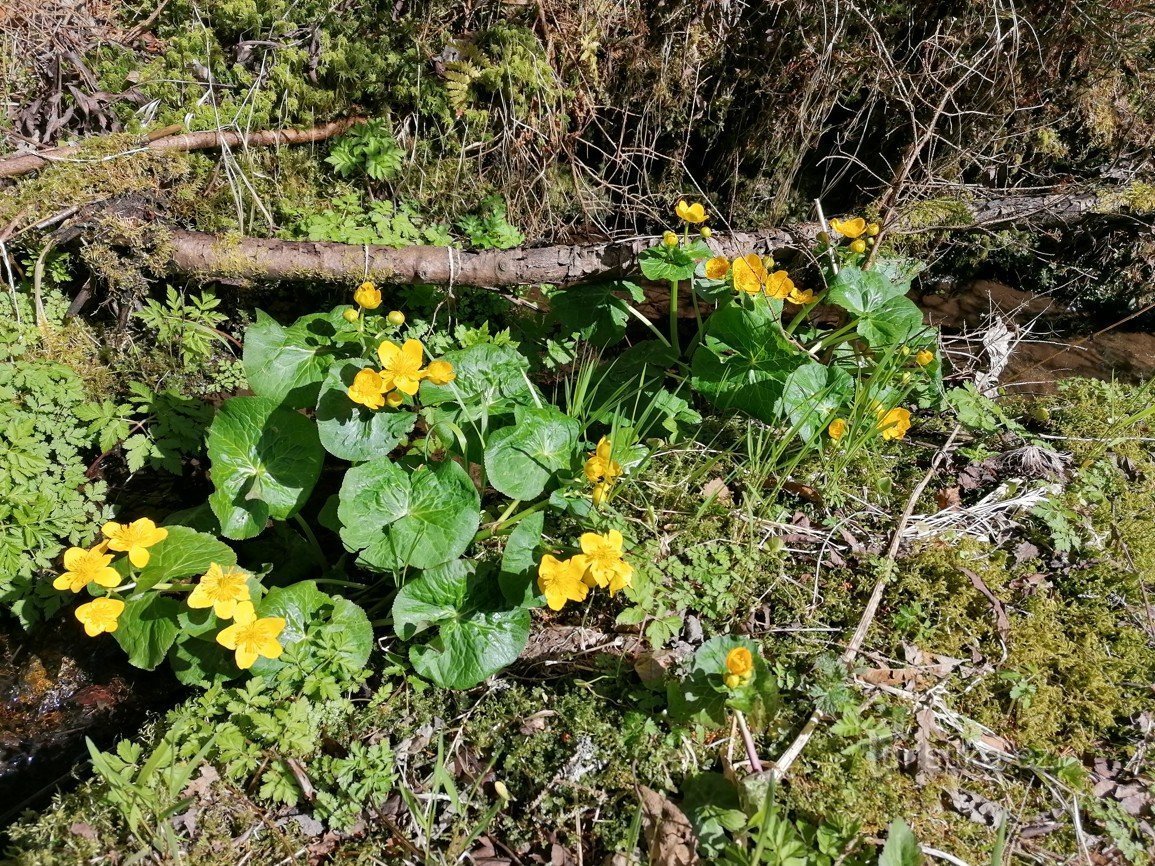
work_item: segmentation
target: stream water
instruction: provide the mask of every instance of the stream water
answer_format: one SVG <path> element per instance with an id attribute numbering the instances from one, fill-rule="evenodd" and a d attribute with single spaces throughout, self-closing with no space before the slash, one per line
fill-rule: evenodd
<path id="1" fill-rule="evenodd" d="M 129 666 L 118 646 L 110 638 L 88 639 L 72 617 L 64 613 L 29 636 L 10 620 L 0 620 L 0 829 L 12 821 L 24 808 L 42 808 L 53 793 L 67 787 L 87 769 L 86 736 L 102 747 L 134 734 L 149 714 L 170 707 L 186 693 L 164 668 L 147 674 Z M 1087 323 L 1043 298 L 1020 292 L 999 283 L 979 281 L 949 295 L 926 295 L 918 299 L 927 314 L 928 323 L 942 326 L 945 333 L 980 328 L 994 310 L 1022 334 L 1029 326 L 1030 336 L 1018 346 L 1002 378 L 1003 386 L 1020 391 L 1046 391 L 1062 378 L 1072 376 L 1143 378 L 1155 375 L 1155 334 L 1119 328 L 1086 341 Z"/>

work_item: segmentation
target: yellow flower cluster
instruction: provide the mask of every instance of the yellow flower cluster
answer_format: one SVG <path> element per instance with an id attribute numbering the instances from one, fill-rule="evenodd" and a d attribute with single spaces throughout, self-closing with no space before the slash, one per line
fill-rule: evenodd
<path id="1" fill-rule="evenodd" d="M 72 547 L 65 551 L 63 558 L 64 571 L 53 580 L 53 587 L 58 590 L 70 590 L 76 594 L 91 584 L 110 589 L 118 587 L 123 578 L 111 564 L 115 553 L 125 553 L 133 567 L 142 568 L 150 561 L 149 548 L 166 539 L 169 531 L 145 517 L 128 524 L 108 522 L 101 528 L 105 539 L 90 549 Z M 117 631 L 119 617 L 123 612 L 125 605 L 121 600 L 110 598 L 98 598 L 78 607 L 75 614 L 89 636 Z"/>
<path id="2" fill-rule="evenodd" d="M 749 683 L 754 673 L 754 660 L 751 651 L 745 647 L 736 647 L 727 654 L 725 661 L 726 672 L 724 676 L 725 685 L 730 689 L 738 688 Z"/>
<path id="3" fill-rule="evenodd" d="M 358 372 L 348 390 L 348 395 L 351 400 L 372 410 L 377 410 L 387 405 L 392 409 L 402 405 L 405 395 L 414 396 L 417 392 L 420 383 L 424 378 L 437 385 L 445 385 L 454 380 L 456 375 L 451 364 L 443 360 L 434 360 L 423 368 L 424 348 L 420 340 L 408 339 L 400 347 L 388 340 L 381 342 L 377 351 L 381 367 L 380 371 L 368 368 Z"/>
<path id="4" fill-rule="evenodd" d="M 735 290 L 750 295 L 765 294 L 773 299 L 786 300 L 800 307 L 813 302 L 815 297 L 812 291 L 798 288 L 784 269 L 770 272 L 762 258 L 752 253 L 732 261 L 720 256 L 708 259 L 704 266 L 704 277 L 713 280 L 723 280 L 729 276 Z"/>
<path id="5" fill-rule="evenodd" d="M 867 238 L 872 238 L 878 235 L 880 231 L 879 223 L 868 223 L 863 217 L 853 217 L 844 220 L 836 218 L 830 220 L 830 225 L 832 229 L 843 237 L 851 241 L 849 246 L 852 252 L 860 254 L 865 252 L 868 244 Z"/>
<path id="6" fill-rule="evenodd" d="M 353 323 L 358 321 L 364 310 L 375 310 L 382 304 L 382 294 L 372 281 L 364 281 L 354 292 L 353 298 L 358 308 L 348 308 L 341 314 L 347 322 Z M 404 324 L 406 318 L 402 312 L 394 310 L 388 313 L 386 317 L 389 324 L 397 326 Z"/>
<path id="7" fill-rule="evenodd" d="M 632 584 L 633 567 L 623 559 L 623 535 L 617 530 L 611 530 L 605 534 L 585 533 L 580 536 L 581 553 L 562 561 L 547 553 L 539 564 L 537 583 L 551 610 L 561 610 L 568 601 L 583 602 L 592 587 L 608 588 L 611 595 Z"/>
<path id="8" fill-rule="evenodd" d="M 911 412 L 899 406 L 886 411 L 880 406 L 875 408 L 876 419 L 876 428 L 880 433 L 883 440 L 902 440 L 911 427 Z M 849 422 L 842 418 L 836 418 L 828 425 L 827 432 L 831 440 L 837 442 L 844 437 L 849 428 Z"/>
<path id="9" fill-rule="evenodd" d="M 216 563 L 212 563 L 187 598 L 187 605 L 193 609 L 211 608 L 219 619 L 234 621 L 216 635 L 216 643 L 234 652 L 237 665 L 242 669 L 249 669 L 259 657 L 274 659 L 282 655 L 283 647 L 277 639 L 286 626 L 286 620 L 281 617 L 257 617 L 248 583 L 249 575 L 242 570 L 231 568 L 227 571 Z"/>
<path id="10" fill-rule="evenodd" d="M 594 506 L 600 508 L 617 478 L 621 477 L 623 473 L 620 463 L 612 458 L 612 444 L 606 437 L 602 437 L 599 441 L 594 452 L 590 454 L 584 465 L 584 473 L 587 479 L 594 485 L 591 495 Z"/>

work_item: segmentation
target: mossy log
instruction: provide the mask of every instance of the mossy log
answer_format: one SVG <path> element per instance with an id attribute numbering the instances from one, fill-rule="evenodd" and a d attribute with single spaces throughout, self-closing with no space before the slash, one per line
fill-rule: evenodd
<path id="1" fill-rule="evenodd" d="M 363 118 L 354 117 L 337 120 L 305 130 L 286 129 L 261 131 L 246 133 L 220 130 L 168 135 L 153 139 L 145 138 L 139 149 L 160 152 L 207 150 L 229 147 L 261 147 L 304 144 L 324 141 L 341 134 Z M 0 159 L 0 178 L 14 178 L 31 173 L 55 162 L 77 159 L 82 156 L 83 144 L 55 148 L 37 153 L 19 154 Z"/>

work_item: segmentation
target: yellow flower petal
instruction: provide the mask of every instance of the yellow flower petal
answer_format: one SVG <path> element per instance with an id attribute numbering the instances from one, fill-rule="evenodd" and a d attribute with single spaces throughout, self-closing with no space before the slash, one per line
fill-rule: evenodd
<path id="1" fill-rule="evenodd" d="M 725 278 L 730 268 L 730 263 L 728 259 L 724 257 L 714 257 L 706 261 L 704 268 L 704 274 L 706 278 L 714 280 L 720 280 Z"/>

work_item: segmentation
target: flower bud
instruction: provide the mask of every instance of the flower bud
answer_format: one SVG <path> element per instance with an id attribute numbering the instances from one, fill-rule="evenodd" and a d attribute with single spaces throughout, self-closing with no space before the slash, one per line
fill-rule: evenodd
<path id="1" fill-rule="evenodd" d="M 866 248 L 866 242 L 862 239 L 857 239 L 851 242 L 850 247 L 851 251 L 857 254 L 861 254 L 865 252 Z"/>
<path id="2" fill-rule="evenodd" d="M 712 230 L 706 226 L 702 226 L 700 229 L 700 234 L 702 238 L 707 240 L 712 237 Z"/>
<path id="3" fill-rule="evenodd" d="M 395 326 L 400 326 L 404 324 L 406 320 L 405 314 L 397 310 L 393 310 L 388 313 L 386 317 L 388 323 Z"/>
<path id="4" fill-rule="evenodd" d="M 662 244 L 670 248 L 676 246 L 678 242 L 677 235 L 672 231 L 666 230 L 662 237 Z"/>
<path id="5" fill-rule="evenodd" d="M 401 392 L 394 390 L 385 396 L 385 402 L 388 407 L 393 408 L 398 408 L 403 404 L 404 398 Z"/>
<path id="6" fill-rule="evenodd" d="M 880 227 L 878 223 L 871 222 L 866 229 L 866 234 L 871 237 L 877 236 L 880 231 Z"/>
<path id="7" fill-rule="evenodd" d="M 343 319 L 349 323 L 353 323 L 357 321 L 359 317 L 359 312 L 355 309 L 350 307 L 344 310 L 342 314 Z"/>
<path id="8" fill-rule="evenodd" d="M 829 245 L 831 239 L 829 233 L 824 231 L 818 233 L 817 238 L 818 242 L 823 245 Z"/>

